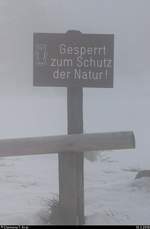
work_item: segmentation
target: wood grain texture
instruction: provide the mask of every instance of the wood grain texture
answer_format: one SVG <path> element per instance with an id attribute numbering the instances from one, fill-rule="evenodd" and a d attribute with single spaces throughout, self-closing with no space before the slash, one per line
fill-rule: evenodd
<path id="1" fill-rule="evenodd" d="M 8 139 L 4 139 L 0 140 L 0 156 L 17 156 L 26 155 L 41 154 L 56 153 L 60 152 L 63 153 L 67 152 L 71 153 L 75 152 L 76 153 L 80 152 L 93 151 L 117 150 L 124 149 L 128 149 L 135 148 L 135 140 L 134 135 L 132 131 L 126 132 L 120 132 L 104 133 L 82 134 L 63 135 L 59 136 L 32 137 L 28 138 Z"/>

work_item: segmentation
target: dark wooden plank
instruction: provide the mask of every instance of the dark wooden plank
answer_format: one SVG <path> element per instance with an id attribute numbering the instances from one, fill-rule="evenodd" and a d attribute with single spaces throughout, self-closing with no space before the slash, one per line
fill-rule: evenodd
<path id="1" fill-rule="evenodd" d="M 74 152 L 76 153 L 80 152 L 91 151 L 117 150 L 124 149 L 128 149 L 135 148 L 135 140 L 133 132 L 129 131 L 130 132 L 120 132 L 104 133 L 82 134 L 63 135 L 59 136 L 34 137 L 29 138 L 7 139 L 0 139 L 0 156 L 13 156 L 39 154 L 43 154 L 63 152 L 67 152 L 71 154 Z"/>

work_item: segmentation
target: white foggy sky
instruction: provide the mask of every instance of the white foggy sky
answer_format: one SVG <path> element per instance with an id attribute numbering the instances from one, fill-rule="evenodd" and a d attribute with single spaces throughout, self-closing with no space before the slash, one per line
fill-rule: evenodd
<path id="1" fill-rule="evenodd" d="M 150 39 L 150 0 L 45 0 L 0 0 L 0 102 L 1 106 L 0 119 L 0 138 L 7 137 L 37 136 L 42 135 L 61 134 L 66 133 L 66 88 L 36 88 L 32 86 L 33 76 L 33 32 L 56 32 L 61 33 L 71 29 L 79 30 L 84 33 L 114 33 L 115 37 L 115 50 L 114 89 L 84 89 L 84 114 L 85 132 L 92 132 L 126 130 L 130 129 L 135 131 L 138 142 L 142 142 L 141 147 L 145 147 L 149 143 L 147 135 L 149 131 L 148 121 L 150 116 L 149 102 L 150 94 L 149 78 L 150 70 L 150 47 L 149 43 Z M 141 141 L 142 132 L 146 133 Z"/>

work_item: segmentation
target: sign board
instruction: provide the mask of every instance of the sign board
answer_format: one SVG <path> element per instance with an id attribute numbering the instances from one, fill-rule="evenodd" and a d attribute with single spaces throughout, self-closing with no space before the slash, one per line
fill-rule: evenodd
<path id="1" fill-rule="evenodd" d="M 33 59 L 34 65 L 34 86 L 42 86 L 75 87 L 73 86 L 82 87 L 113 88 L 113 67 L 114 45 L 114 34 L 83 34 L 79 32 L 75 31 L 76 32 L 70 31 L 64 34 L 48 33 L 34 33 L 34 61 Z"/>

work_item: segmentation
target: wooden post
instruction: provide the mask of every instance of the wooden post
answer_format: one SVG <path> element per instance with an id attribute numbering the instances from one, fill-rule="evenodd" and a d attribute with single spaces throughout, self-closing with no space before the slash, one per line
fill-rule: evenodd
<path id="1" fill-rule="evenodd" d="M 82 152 L 75 153 L 75 152 L 70 153 L 59 153 L 59 194 L 60 208 L 63 215 L 64 221 L 65 219 L 65 224 L 75 225 L 79 225 L 84 224 L 84 176 L 83 178 L 84 170 L 84 153 Z M 68 134 L 72 134 L 83 133 L 83 89 L 80 87 L 68 87 L 67 95 L 68 117 Z"/>

